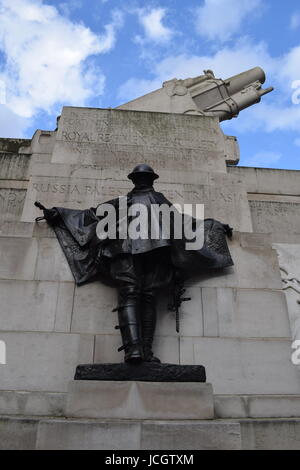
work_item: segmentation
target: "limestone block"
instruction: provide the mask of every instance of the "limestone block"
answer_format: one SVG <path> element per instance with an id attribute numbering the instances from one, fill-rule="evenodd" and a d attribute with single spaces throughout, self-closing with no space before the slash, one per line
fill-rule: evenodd
<path id="1" fill-rule="evenodd" d="M 213 393 L 211 385 L 207 383 L 184 383 L 128 381 L 92 381 L 76 380 L 69 383 L 66 413 L 68 417 L 92 418 L 147 419 L 212 419 L 214 415 L 213 402 Z"/>
<path id="2" fill-rule="evenodd" d="M 93 362 L 98 363 L 116 363 L 123 362 L 124 358 L 124 353 L 116 351 L 122 344 L 121 336 L 117 334 L 112 335 L 104 334 L 96 335 L 95 344 L 95 353 Z"/>
<path id="3" fill-rule="evenodd" d="M 0 221 L 15 221 L 19 220 L 22 213 L 26 194 L 26 190 L 22 189 L 8 188 L 0 188 Z"/>
<path id="4" fill-rule="evenodd" d="M 299 417 L 300 403 L 300 395 L 228 395 L 214 395 L 215 417 L 218 418 L 271 418 L 280 418 Z"/>
<path id="5" fill-rule="evenodd" d="M 140 437 L 141 433 L 140 428 L 140 423 L 134 421 L 130 421 L 72 420 L 53 419 L 55 420 L 44 420 L 39 423 L 36 449 L 41 450 L 121 450 L 135 450 L 140 448 Z"/>
<path id="6" fill-rule="evenodd" d="M 71 332 L 71 320 L 73 312 L 74 290 L 75 284 L 66 282 L 60 282 L 58 286 L 58 290 L 55 319 L 54 331 L 59 332 Z"/>
<path id="7" fill-rule="evenodd" d="M 74 282 L 73 276 L 67 261 L 59 244 L 57 239 L 45 238 L 40 238 L 38 241 L 39 248 L 38 251 L 38 257 L 35 272 L 35 280 L 56 281 L 70 281 Z"/>
<path id="8" fill-rule="evenodd" d="M 215 394 L 299 394 L 300 388 L 300 379 L 296 368 L 291 361 L 291 342 L 287 340 L 271 339 L 259 339 L 212 338 L 180 337 L 180 364 L 201 364 L 205 366 L 207 374 L 207 381 L 213 384 Z"/>
<path id="9" fill-rule="evenodd" d="M 2 237 L 4 238 L 0 238 L 0 279 L 6 279 L 33 280 L 34 276 L 35 265 L 37 257 L 38 245 L 36 239 L 16 238 Z"/>
<path id="10" fill-rule="evenodd" d="M 51 154 L 53 150 L 56 138 L 56 133 L 55 131 L 51 131 L 41 130 L 37 129 L 32 137 L 30 149 L 33 154 L 37 153 L 40 154 Z"/>
<path id="11" fill-rule="evenodd" d="M 288 419 L 274 420 L 270 419 L 260 420 L 244 420 L 240 422 L 241 426 L 242 442 L 243 450 L 299 450 L 300 446 L 300 419 Z"/>
<path id="12" fill-rule="evenodd" d="M 218 119 L 199 116 L 180 115 L 107 109 L 96 109 L 64 107 L 62 111 L 56 142 L 53 153 L 52 161 L 58 163 L 68 163 L 99 164 L 104 168 L 124 168 L 128 170 L 143 160 L 158 170 L 162 168 L 171 168 L 186 169 L 186 159 L 190 160 L 191 169 L 225 172 L 224 143 L 224 136 L 220 129 Z"/>
<path id="13" fill-rule="evenodd" d="M 285 296 L 281 291 L 258 289 L 219 288 L 202 288 L 202 297 L 204 317 L 204 336 L 239 337 L 271 337 L 290 338 L 290 328 Z"/>
<path id="14" fill-rule="evenodd" d="M 292 194 L 299 195 L 299 191 L 300 177 L 299 171 L 294 171 L 279 169 L 281 170 L 271 169 L 258 169 L 256 170 L 258 189 L 257 187 L 259 193 L 273 193 L 275 188 L 278 193 L 283 195 Z"/>
<path id="15" fill-rule="evenodd" d="M 47 416 L 45 415 L 54 416 L 64 416 L 66 403 L 66 393 L 46 392 L 18 391 L 12 391 L 0 390 L 0 413 L 8 415 Z"/>
<path id="16" fill-rule="evenodd" d="M 75 288 L 74 302 L 71 331 L 76 332 L 98 334 L 116 334 L 115 326 L 118 322 L 117 317 L 117 312 L 112 312 L 112 309 L 117 306 L 117 289 L 103 285 L 99 282 L 95 282 L 90 284 L 85 285 Z"/>
<path id="17" fill-rule="evenodd" d="M 70 331 L 70 326 L 72 311 L 74 286 L 70 283 L 4 280 L 0 282 L 1 325 L 1 330 L 11 331 Z"/>
<path id="18" fill-rule="evenodd" d="M 300 176 L 299 171 L 295 171 L 279 169 L 261 168 L 255 168 L 238 166 L 229 166 L 227 170 L 229 174 L 237 176 L 239 180 L 245 183 L 248 193 L 259 193 L 263 195 L 270 194 L 274 194 L 274 188 L 276 188 L 276 193 L 284 195 L 294 195 L 299 196 Z"/>
<path id="19" fill-rule="evenodd" d="M 97 335 L 95 343 L 95 355 L 93 363 L 114 363 L 123 362 L 124 358 L 124 352 L 118 352 L 117 350 L 122 344 L 121 335 L 106 335 Z M 162 361 L 160 362 L 179 364 L 179 336 L 164 336 L 156 335 L 153 344 L 153 348 L 154 354 Z"/>
<path id="20" fill-rule="evenodd" d="M 291 233 L 286 231 L 282 232 L 278 231 L 280 232 L 274 232 L 270 234 L 271 239 L 272 243 L 281 243 L 294 244 L 298 244 L 300 237 L 299 233 Z"/>
<path id="21" fill-rule="evenodd" d="M 148 450 L 176 450 L 180 449 L 187 450 L 237 450 L 241 449 L 241 439 L 240 424 L 237 422 L 232 422 L 190 421 L 186 420 L 181 422 L 160 421 L 156 422 L 144 422 L 142 428 L 141 448 Z"/>
<path id="22" fill-rule="evenodd" d="M 289 232 L 300 234 L 300 197 L 290 196 L 282 197 L 284 196 L 274 196 L 270 195 L 266 196 L 267 201 L 260 195 L 255 195 L 255 198 L 249 201 L 249 205 L 251 213 L 254 231 L 264 233 L 284 232 L 288 229 Z"/>
<path id="23" fill-rule="evenodd" d="M 214 336 L 219 337 L 219 325 L 218 312 L 219 306 L 217 300 L 217 288 L 207 288 L 203 287 L 201 290 L 202 292 L 202 299 L 203 321 L 203 336 Z"/>
<path id="24" fill-rule="evenodd" d="M 0 223 L 0 237 L 20 237 L 31 238 L 33 234 L 34 228 L 34 224 L 32 223 L 26 223 L 15 221 L 9 222 L 11 221 L 5 221 Z"/>
<path id="25" fill-rule="evenodd" d="M 39 421 L 33 418 L 23 418 L 0 417 L 0 450 L 35 450 L 37 434 L 38 425 Z"/>
<path id="26" fill-rule="evenodd" d="M 223 419 L 230 418 L 228 419 L 239 418 L 245 418 L 249 417 L 248 396 L 232 395 L 214 395 L 214 401 L 215 419 Z"/>
<path id="27" fill-rule="evenodd" d="M 25 180 L 27 177 L 27 172 L 30 160 L 30 156 L 28 155 L 16 153 L 12 153 L 6 152 L 8 153 L 0 153 L 0 180 Z"/>
<path id="28" fill-rule="evenodd" d="M 281 395 L 282 396 L 261 396 L 263 397 L 250 396 L 248 397 L 249 405 L 249 416 L 254 418 L 259 417 L 276 417 L 280 418 L 299 417 L 300 415 L 300 395 L 289 395 L 285 396 Z"/>
<path id="29" fill-rule="evenodd" d="M 1 365 L 1 389 L 6 390 L 50 391 L 61 392 L 66 392 L 68 381 L 74 376 L 75 370 L 78 363 L 89 363 L 93 361 L 94 338 L 92 335 L 81 335 L 60 333 L 6 332 L 0 332 L 0 339 L 6 343 L 7 365 Z"/>
<path id="30" fill-rule="evenodd" d="M 240 151 L 238 141 L 236 137 L 235 136 L 231 136 L 225 135 L 225 140 L 224 142 L 225 146 L 224 151 L 225 155 L 226 163 L 230 165 L 236 165 L 239 163 L 240 157 Z"/>
<path id="31" fill-rule="evenodd" d="M 42 153 L 34 152 L 31 156 L 30 163 L 28 171 L 28 175 L 32 175 L 34 170 L 32 169 L 34 168 L 36 164 L 43 163 L 50 163 L 52 154 L 50 153 Z"/>

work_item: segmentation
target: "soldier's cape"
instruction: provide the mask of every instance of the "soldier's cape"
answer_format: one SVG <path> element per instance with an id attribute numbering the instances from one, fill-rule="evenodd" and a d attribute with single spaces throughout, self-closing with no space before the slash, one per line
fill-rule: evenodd
<path id="1" fill-rule="evenodd" d="M 110 268 L 110 259 L 120 253 L 127 251 L 123 248 L 127 241 L 115 240 L 100 240 L 97 235 L 96 228 L 99 221 L 95 208 L 83 210 L 71 209 L 59 207 L 54 208 L 59 215 L 59 221 L 53 227 L 60 245 L 67 259 L 77 285 L 83 284 L 98 279 L 105 283 L 115 285 L 115 280 L 111 277 Z M 227 244 L 226 233 L 230 235 L 230 230 L 228 226 L 214 219 L 204 219 L 204 243 L 201 249 L 195 250 L 186 250 L 184 239 L 170 241 L 172 266 L 183 273 L 185 279 L 209 269 L 218 269 L 232 266 L 233 262 Z M 169 203 L 161 193 L 155 192 L 157 203 Z M 108 202 L 117 208 L 120 199 L 114 199 Z"/>

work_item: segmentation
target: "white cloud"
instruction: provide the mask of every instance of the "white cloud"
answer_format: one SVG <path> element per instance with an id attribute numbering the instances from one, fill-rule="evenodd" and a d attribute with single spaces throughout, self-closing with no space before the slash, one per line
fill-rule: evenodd
<path id="1" fill-rule="evenodd" d="M 262 43 L 255 43 L 248 39 L 242 39 L 235 43 L 233 47 L 225 46 L 213 54 L 200 56 L 194 55 L 186 55 L 170 56 L 154 65 L 152 70 L 153 78 L 149 80 L 140 80 L 133 78 L 124 83 L 120 89 L 120 98 L 125 102 L 161 87 L 163 81 L 168 80 L 175 77 L 179 79 L 201 75 L 204 69 L 212 69 L 216 76 L 224 79 L 253 67 L 260 66 L 265 70 L 267 79 L 266 86 L 274 85 L 275 91 L 271 94 L 263 97 L 261 103 L 241 112 L 238 119 L 223 122 L 222 126 L 227 133 L 234 133 L 249 132 L 260 130 L 271 132 L 278 130 L 289 130 L 300 132 L 300 104 L 293 104 L 292 96 L 296 94 L 300 97 L 300 90 L 291 87 L 294 81 L 300 78 L 300 46 L 294 47 L 283 56 L 275 57 L 271 56 L 266 45 Z"/>
<path id="2" fill-rule="evenodd" d="M 241 164 L 256 167 L 268 167 L 269 165 L 273 165 L 278 162 L 281 158 L 282 154 L 276 152 L 270 151 L 261 151 L 256 153 L 256 154 L 249 158 L 244 159 L 243 163 Z"/>
<path id="3" fill-rule="evenodd" d="M 42 0 L 0 0 L 0 49 L 4 54 L 6 61 L 2 69 L 0 78 L 5 81 L 7 94 L 7 107 L 20 116 L 31 117 L 40 110 L 51 112 L 62 104 L 77 105 L 84 105 L 89 98 L 101 95 L 103 91 L 105 78 L 101 71 L 94 63 L 91 56 L 109 51 L 114 46 L 116 30 L 120 27 L 122 19 L 119 13 L 115 11 L 111 24 L 106 25 L 104 34 L 99 36 L 94 33 L 82 24 L 72 22 L 67 18 L 62 16 L 55 7 L 43 4 Z"/>
<path id="4" fill-rule="evenodd" d="M 292 14 L 290 21 L 290 28 L 293 29 L 297 29 L 300 25 L 300 13 L 298 12 L 294 12 L 296 13 Z"/>
<path id="5" fill-rule="evenodd" d="M 283 79 L 288 80 L 288 84 L 290 88 L 293 81 L 300 80 L 300 45 L 295 47 L 294 47 L 282 58 L 282 62 L 280 71 L 280 75 Z"/>
<path id="6" fill-rule="evenodd" d="M 15 138 L 21 138 L 25 136 L 27 129 L 32 125 L 31 119 L 25 118 L 20 116 L 16 114 L 4 104 L 0 104 L 0 121 L 1 137 L 4 138 L 12 137 Z"/>
<path id="7" fill-rule="evenodd" d="M 244 39 L 237 42 L 233 48 L 224 47 L 212 55 L 205 55 L 201 56 L 185 54 L 170 56 L 155 64 L 153 68 L 153 74 L 154 76 L 152 80 L 139 80 L 135 78 L 130 79 L 122 85 L 120 97 L 125 100 L 129 100 L 137 97 L 161 87 L 163 81 L 168 80 L 175 77 L 181 79 L 197 76 L 203 74 L 203 69 L 212 69 L 215 73 L 216 77 L 220 77 L 224 79 L 253 67 L 258 66 L 262 66 L 269 74 L 277 69 L 277 61 L 270 56 L 264 43 L 252 44 L 248 39 Z"/>
<path id="8" fill-rule="evenodd" d="M 152 91 L 161 87 L 161 82 L 159 79 L 149 80 L 131 78 L 131 79 L 127 80 L 123 85 L 121 85 L 118 91 L 118 99 L 128 101 L 144 95 Z"/>
<path id="9" fill-rule="evenodd" d="M 119 28 L 123 25 L 123 15 L 120 11 L 116 10 L 115 10 L 112 15 L 113 19 L 111 23 L 107 24 L 104 28 L 106 33 L 102 36 L 100 36 L 100 40 L 102 44 L 101 44 L 99 52 L 103 52 L 102 53 L 110 51 L 115 45 L 116 41 L 116 33 Z"/>
<path id="10" fill-rule="evenodd" d="M 78 9 L 82 8 L 83 4 L 83 1 L 81 0 L 72 0 L 72 2 L 62 2 L 58 4 L 58 8 L 65 16 L 69 16 L 75 11 Z"/>
<path id="11" fill-rule="evenodd" d="M 193 77 L 202 74 L 204 69 L 212 69 L 217 77 L 227 78 L 232 75 L 256 66 L 261 66 L 269 71 L 273 71 L 277 61 L 271 58 L 264 43 L 253 44 L 247 39 L 237 42 L 232 48 L 224 47 L 212 55 L 205 55 L 201 56 L 193 55 L 187 55 L 171 56 L 158 63 L 155 70 L 164 81 L 172 77 L 182 78 Z"/>
<path id="12" fill-rule="evenodd" d="M 165 43 L 169 41 L 174 34 L 172 30 L 163 24 L 163 19 L 166 13 L 166 9 L 162 8 L 154 8 L 150 10 L 141 9 L 137 11 L 138 13 L 139 20 L 142 25 L 143 26 L 146 40 L 150 40 L 159 43 Z M 143 38 L 138 37 L 138 40 L 143 41 Z"/>
<path id="13" fill-rule="evenodd" d="M 262 6 L 262 0 L 204 0 L 204 4 L 196 10 L 196 29 L 199 34 L 206 37 L 211 40 L 218 40 L 223 42 L 231 38 L 231 36 L 238 32 L 244 20 L 253 15 L 257 15 Z"/>

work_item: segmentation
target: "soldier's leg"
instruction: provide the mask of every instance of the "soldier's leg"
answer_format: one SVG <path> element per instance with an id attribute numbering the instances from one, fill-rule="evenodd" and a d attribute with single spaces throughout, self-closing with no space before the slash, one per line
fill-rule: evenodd
<path id="1" fill-rule="evenodd" d="M 142 274 L 141 279 L 142 283 L 141 290 L 141 319 L 143 344 L 144 360 L 148 362 L 161 362 L 158 358 L 153 355 L 152 346 L 155 332 L 157 315 L 156 306 L 157 292 L 159 288 L 168 284 L 171 279 L 171 274 L 170 253 L 168 248 L 161 248 L 140 256 L 140 263 L 142 266 Z"/>
<path id="2" fill-rule="evenodd" d="M 154 288 L 148 287 L 144 287 L 142 291 L 142 302 L 141 321 L 142 329 L 143 347 L 144 361 L 149 362 L 161 362 L 158 358 L 153 355 L 152 346 L 156 325 L 157 312 L 156 311 L 156 292 Z"/>
<path id="3" fill-rule="evenodd" d="M 143 355 L 139 309 L 141 291 L 139 279 L 136 274 L 134 264 L 131 255 L 124 255 L 113 261 L 112 269 L 116 272 L 116 276 L 118 283 L 118 306 L 113 310 L 118 310 L 118 316 L 119 324 L 116 328 L 120 329 L 123 345 L 118 349 L 119 351 L 124 350 L 125 352 L 124 362 L 138 362 L 143 359 Z"/>

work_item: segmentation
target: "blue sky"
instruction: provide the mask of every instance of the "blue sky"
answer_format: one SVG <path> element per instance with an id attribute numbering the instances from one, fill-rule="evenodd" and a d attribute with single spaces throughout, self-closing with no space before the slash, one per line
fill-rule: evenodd
<path id="1" fill-rule="evenodd" d="M 262 102 L 242 112 L 238 118 L 221 124 L 224 132 L 238 137 L 241 153 L 240 165 L 293 169 L 300 169 L 300 0 L 168 0 L 164 1 L 118 0 L 79 0 L 65 1 L 43 0 L 0 0 L 0 137 L 31 137 L 36 129 L 52 129 L 63 105 L 102 107 L 114 107 L 160 87 L 164 80 L 198 76 L 206 69 L 212 69 L 217 77 L 225 78 L 255 66 L 261 66 L 267 74 L 266 86 L 275 86 L 275 91 L 263 97 Z"/>

